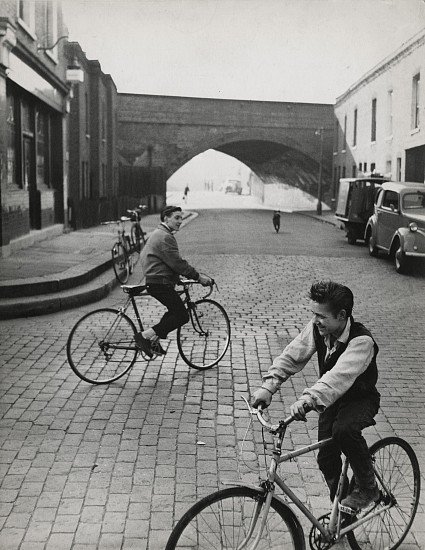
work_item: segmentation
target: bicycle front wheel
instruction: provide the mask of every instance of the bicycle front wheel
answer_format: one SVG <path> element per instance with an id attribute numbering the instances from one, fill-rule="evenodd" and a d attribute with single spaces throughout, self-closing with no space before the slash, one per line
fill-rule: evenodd
<path id="1" fill-rule="evenodd" d="M 121 242 L 116 242 L 111 250 L 112 256 L 112 260 L 113 268 L 117 279 L 121 284 L 125 284 L 128 281 L 130 273 L 130 265 L 128 255 L 126 250 L 123 246 Z"/>
<path id="2" fill-rule="evenodd" d="M 396 437 L 388 437 L 376 442 L 370 449 L 381 496 L 380 500 L 362 511 L 354 520 L 360 519 L 373 510 L 378 512 L 380 508 L 390 505 L 389 509 L 371 519 L 347 534 L 348 541 L 352 550 L 395 550 L 405 538 L 412 524 L 418 507 L 420 491 L 420 472 L 417 458 L 411 446 L 405 441 Z"/>
<path id="3" fill-rule="evenodd" d="M 133 248 L 137 253 L 140 253 L 146 243 L 144 233 L 142 229 L 139 225 L 133 225 L 131 229 L 131 240 Z"/>
<path id="4" fill-rule="evenodd" d="M 249 548 L 261 529 L 262 511 L 264 504 L 264 495 L 253 488 L 243 487 L 232 487 L 217 492 L 206 497 L 191 507 L 175 526 L 166 545 L 166 550 L 183 549 L 212 550 L 234 550 L 242 548 Z M 279 500 L 273 498 L 258 545 L 256 550 L 268 550 L 272 549 L 289 550 L 305 550 L 304 536 L 301 527 L 292 514 Z"/>
<path id="5" fill-rule="evenodd" d="M 202 299 L 193 303 L 189 307 L 190 321 L 178 329 L 177 336 L 177 343 L 180 354 L 184 361 L 190 366 L 196 369 L 207 369 L 212 367 L 218 363 L 224 356 L 228 348 L 230 340 L 230 322 L 226 312 L 222 306 L 213 300 L 206 299 Z"/>
<path id="6" fill-rule="evenodd" d="M 99 309 L 88 314 L 81 318 L 72 329 L 67 342 L 67 358 L 72 369 L 78 377 L 87 382 L 94 384 L 104 384 L 112 382 L 126 374 L 135 362 L 138 352 L 135 343 L 134 336 L 136 332 L 136 327 L 129 317 L 114 309 Z"/>

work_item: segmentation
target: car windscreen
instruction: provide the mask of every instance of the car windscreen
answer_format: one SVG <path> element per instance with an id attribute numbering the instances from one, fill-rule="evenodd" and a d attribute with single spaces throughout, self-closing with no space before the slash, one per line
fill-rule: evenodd
<path id="1" fill-rule="evenodd" d="M 421 209 L 425 209 L 425 191 L 416 191 L 414 192 L 410 192 L 405 194 L 403 198 L 403 209 L 406 210 Z"/>

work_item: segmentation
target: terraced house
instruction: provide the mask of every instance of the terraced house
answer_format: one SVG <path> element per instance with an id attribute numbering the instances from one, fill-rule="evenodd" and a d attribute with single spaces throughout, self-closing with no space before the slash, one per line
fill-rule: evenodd
<path id="1" fill-rule="evenodd" d="M 363 174 L 378 173 L 397 181 L 425 182 L 425 29 L 405 43 L 396 51 L 367 73 L 336 100 L 335 110 L 336 120 L 335 124 L 333 178 L 335 183 L 342 177 L 356 177 Z"/>

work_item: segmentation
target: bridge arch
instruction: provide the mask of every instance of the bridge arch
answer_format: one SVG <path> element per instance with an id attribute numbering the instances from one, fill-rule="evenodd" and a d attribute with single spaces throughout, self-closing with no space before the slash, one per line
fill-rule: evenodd
<path id="1" fill-rule="evenodd" d="M 121 154 L 130 164 L 163 168 L 167 179 L 180 168 L 197 155 L 211 149 L 230 155 L 246 165 L 266 184 L 278 180 L 317 196 L 317 185 L 321 152 L 321 141 L 316 129 L 323 128 L 323 153 L 322 157 L 324 198 L 331 188 L 332 141 L 334 118 L 332 105 L 226 100 L 119 94 L 118 109 L 118 147 Z"/>

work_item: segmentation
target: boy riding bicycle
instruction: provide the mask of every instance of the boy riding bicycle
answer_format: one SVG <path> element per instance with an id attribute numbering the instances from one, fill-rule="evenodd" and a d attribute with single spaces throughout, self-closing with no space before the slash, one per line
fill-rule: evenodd
<path id="1" fill-rule="evenodd" d="M 379 497 L 379 493 L 367 444 L 361 432 L 364 428 L 375 424 L 374 417 L 379 410 L 380 395 L 375 386 L 378 375 L 376 361 L 378 347 L 368 329 L 352 318 L 353 295 L 349 287 L 330 281 L 322 281 L 312 285 L 309 294 L 313 318 L 301 332 L 274 361 L 268 372 L 263 378 L 262 387 L 253 393 L 253 406 L 269 407 L 273 395 L 288 378 L 304 368 L 315 352 L 318 357 L 320 378 L 313 386 L 304 390 L 301 397 L 291 406 L 291 414 L 299 420 L 305 420 L 306 410 L 313 409 L 319 412 L 319 441 L 330 437 L 334 440 L 320 449 L 318 455 L 318 464 L 329 487 L 332 501 L 335 495 L 342 467 L 341 450 L 348 458 L 355 477 L 355 488 L 340 504 L 353 509 L 364 508 Z"/>
<path id="2" fill-rule="evenodd" d="M 142 269 L 145 275 L 148 293 L 166 307 L 167 311 L 156 325 L 136 335 L 136 342 L 140 348 L 149 357 L 153 357 L 153 350 L 158 354 L 166 354 L 160 345 L 159 340 L 167 337 L 168 333 L 187 323 L 189 319 L 188 313 L 179 295 L 175 290 L 175 286 L 178 281 L 180 275 L 196 280 L 204 286 L 210 286 L 213 282 L 211 278 L 201 274 L 185 260 L 181 257 L 174 234 L 179 230 L 182 223 L 182 209 L 177 206 L 165 206 L 161 212 L 160 217 L 161 223 L 149 238 L 141 254 Z"/>

